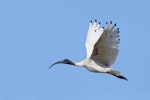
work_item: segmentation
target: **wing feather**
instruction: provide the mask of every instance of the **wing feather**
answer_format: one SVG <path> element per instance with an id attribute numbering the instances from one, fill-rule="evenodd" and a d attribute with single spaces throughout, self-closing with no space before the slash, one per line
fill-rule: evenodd
<path id="1" fill-rule="evenodd" d="M 88 31 L 85 45 L 86 47 L 87 54 L 87 58 L 90 58 L 92 54 L 94 47 L 94 46 L 98 40 L 100 36 L 101 36 L 103 32 L 103 28 L 100 28 L 100 23 L 97 23 L 96 19 L 94 23 L 93 24 L 91 20 Z"/>
<path id="2" fill-rule="evenodd" d="M 93 48 L 92 54 L 90 58 L 91 58 L 102 63 L 106 66 L 109 66 L 113 64 L 117 56 L 119 51 L 118 47 L 120 39 L 119 38 L 119 32 L 117 28 L 116 29 L 116 24 L 112 25 L 112 21 L 110 24 L 106 24 L 105 28 L 104 26 L 104 31 L 101 33 L 98 34 L 102 34 L 99 38 L 95 44 Z"/>

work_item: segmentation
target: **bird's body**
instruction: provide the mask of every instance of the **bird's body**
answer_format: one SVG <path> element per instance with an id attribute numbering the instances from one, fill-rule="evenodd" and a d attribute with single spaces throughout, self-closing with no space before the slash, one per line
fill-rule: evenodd
<path id="1" fill-rule="evenodd" d="M 109 71 L 110 68 L 105 67 L 107 66 L 102 65 L 102 63 L 94 61 L 94 60 L 88 58 L 83 60 L 79 62 L 76 62 L 75 65 L 78 66 L 82 66 L 89 70 L 89 71 L 93 72 L 97 72 L 106 73 L 108 71 Z"/>
<path id="2" fill-rule="evenodd" d="M 87 58 L 79 62 L 74 63 L 68 59 L 64 59 L 63 61 L 59 61 L 55 63 L 50 66 L 51 67 L 56 64 L 61 63 L 73 65 L 78 66 L 82 66 L 86 68 L 87 69 L 92 72 L 103 73 L 107 73 L 115 76 L 121 79 L 123 79 L 128 80 L 123 76 L 120 75 L 122 74 L 118 71 L 114 70 L 113 69 L 108 66 L 110 66 L 114 63 L 119 51 L 118 46 L 120 41 L 119 36 L 119 28 L 116 28 L 116 24 L 113 25 L 111 21 L 110 24 L 106 23 L 105 27 L 100 27 L 100 23 L 97 23 L 96 19 L 93 24 L 92 21 L 90 23 L 87 35 L 86 43 L 85 43 L 87 54 Z"/>

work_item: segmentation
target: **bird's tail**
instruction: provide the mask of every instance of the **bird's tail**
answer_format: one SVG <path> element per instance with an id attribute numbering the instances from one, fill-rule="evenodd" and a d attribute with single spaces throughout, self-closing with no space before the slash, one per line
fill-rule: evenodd
<path id="1" fill-rule="evenodd" d="M 111 72 L 110 73 L 117 76 L 121 74 L 120 72 L 115 70 L 111 70 Z"/>
<path id="2" fill-rule="evenodd" d="M 109 71 L 108 73 L 118 78 L 128 80 L 126 77 L 122 76 L 120 72 L 115 70 L 111 69 L 110 73 Z"/>

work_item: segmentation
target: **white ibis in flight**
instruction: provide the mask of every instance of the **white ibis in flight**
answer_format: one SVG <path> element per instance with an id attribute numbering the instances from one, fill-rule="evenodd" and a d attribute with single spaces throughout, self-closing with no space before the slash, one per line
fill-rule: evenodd
<path id="1" fill-rule="evenodd" d="M 98 23 L 96 19 L 94 22 L 90 21 L 89 29 L 88 29 L 86 41 L 85 45 L 86 47 L 87 54 L 86 59 L 82 60 L 83 61 L 77 62 L 75 63 L 69 60 L 70 59 L 65 59 L 61 61 L 59 61 L 53 64 L 49 67 L 50 69 L 53 65 L 58 64 L 67 64 L 76 66 L 80 66 L 84 67 L 88 70 L 92 72 L 101 73 L 107 73 L 114 76 L 118 78 L 127 80 L 127 78 L 123 76 L 122 76 L 120 72 L 113 69 L 108 66 L 110 66 L 114 63 L 119 51 L 119 41 L 120 43 L 119 34 L 119 28 L 116 27 L 116 24 L 112 24 L 112 21 L 109 23 L 106 22 L 106 25 L 103 27 L 102 28 L 99 21 Z"/>

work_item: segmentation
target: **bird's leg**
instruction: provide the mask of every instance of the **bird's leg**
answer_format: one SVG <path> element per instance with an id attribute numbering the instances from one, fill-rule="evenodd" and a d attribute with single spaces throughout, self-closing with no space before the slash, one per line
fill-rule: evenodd
<path id="1" fill-rule="evenodd" d="M 123 79 L 128 81 L 129 80 L 125 77 L 121 75 L 117 75 L 111 74 L 117 77 L 118 78 Z"/>
<path id="2" fill-rule="evenodd" d="M 107 72 L 107 73 L 112 75 L 118 78 L 123 79 L 128 81 L 129 80 L 125 77 L 121 75 L 116 75 L 114 74 L 110 71 Z"/>

